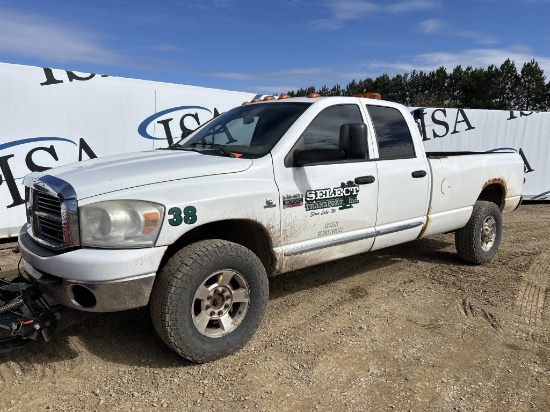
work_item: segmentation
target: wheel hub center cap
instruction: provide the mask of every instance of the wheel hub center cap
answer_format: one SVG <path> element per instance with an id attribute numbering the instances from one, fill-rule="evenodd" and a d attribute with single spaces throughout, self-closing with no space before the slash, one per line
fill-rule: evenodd
<path id="1" fill-rule="evenodd" d="M 226 310 L 230 308 L 232 299 L 232 293 L 228 288 L 219 286 L 214 288 L 211 292 L 208 297 L 209 305 L 212 310 L 217 311 L 222 309 Z"/>

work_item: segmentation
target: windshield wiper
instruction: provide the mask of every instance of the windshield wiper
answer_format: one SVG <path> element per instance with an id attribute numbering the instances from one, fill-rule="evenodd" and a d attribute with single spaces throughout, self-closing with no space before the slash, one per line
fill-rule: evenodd
<path id="1" fill-rule="evenodd" d="M 223 145 L 207 141 L 203 141 L 201 142 L 197 142 L 189 144 L 194 146 L 199 145 L 206 145 L 214 147 L 220 149 L 221 152 L 228 156 L 232 158 L 236 158 L 236 156 Z"/>
<path id="2" fill-rule="evenodd" d="M 186 147 L 183 146 L 178 143 L 173 143 L 167 148 L 164 149 L 167 150 L 180 150 L 189 151 L 200 152 L 196 148 Z"/>

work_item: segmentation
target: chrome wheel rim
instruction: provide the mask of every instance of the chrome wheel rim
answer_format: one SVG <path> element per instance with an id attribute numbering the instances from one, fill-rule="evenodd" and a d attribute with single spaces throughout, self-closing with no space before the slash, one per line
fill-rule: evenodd
<path id="1" fill-rule="evenodd" d="M 233 270 L 225 269 L 216 272 L 210 275 L 201 285 L 195 293 L 192 304 L 191 312 L 194 325 L 201 334 L 213 338 L 218 338 L 229 334 L 235 330 L 241 323 L 245 316 L 250 304 L 249 287 L 247 282 L 241 274 Z"/>
<path id="2" fill-rule="evenodd" d="M 483 251 L 488 252 L 493 246 L 495 242 L 497 230 L 497 224 L 495 218 L 492 216 L 488 216 L 484 221 L 481 230 L 481 247 Z"/>

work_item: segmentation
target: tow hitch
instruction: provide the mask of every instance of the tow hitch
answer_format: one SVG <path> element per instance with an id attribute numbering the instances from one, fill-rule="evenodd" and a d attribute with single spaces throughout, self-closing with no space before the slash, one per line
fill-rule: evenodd
<path id="1" fill-rule="evenodd" d="M 48 304 L 37 287 L 22 276 L 18 276 L 11 281 L 0 279 L 0 353 L 19 348 L 32 340 L 37 340 L 41 335 L 47 342 L 55 330 L 57 323 L 56 311 Z"/>

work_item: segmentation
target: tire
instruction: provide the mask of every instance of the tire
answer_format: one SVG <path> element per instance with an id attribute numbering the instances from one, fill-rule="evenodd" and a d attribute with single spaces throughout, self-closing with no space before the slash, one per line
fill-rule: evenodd
<path id="1" fill-rule="evenodd" d="M 476 264 L 481 264 L 489 262 L 495 255 L 501 242 L 502 232 L 502 219 L 500 210 L 495 203 L 486 201 L 478 201 L 474 205 L 471 217 L 466 225 L 462 228 L 455 232 L 455 243 L 458 254 L 465 261 Z"/>
<path id="2" fill-rule="evenodd" d="M 259 327 L 267 305 L 269 288 L 265 269 L 257 256 L 248 249 L 238 244 L 221 240 L 204 240 L 189 245 L 177 252 L 157 274 L 150 301 L 151 316 L 155 329 L 162 340 L 177 353 L 188 360 L 198 363 L 208 362 L 232 354 L 246 344 Z"/>

